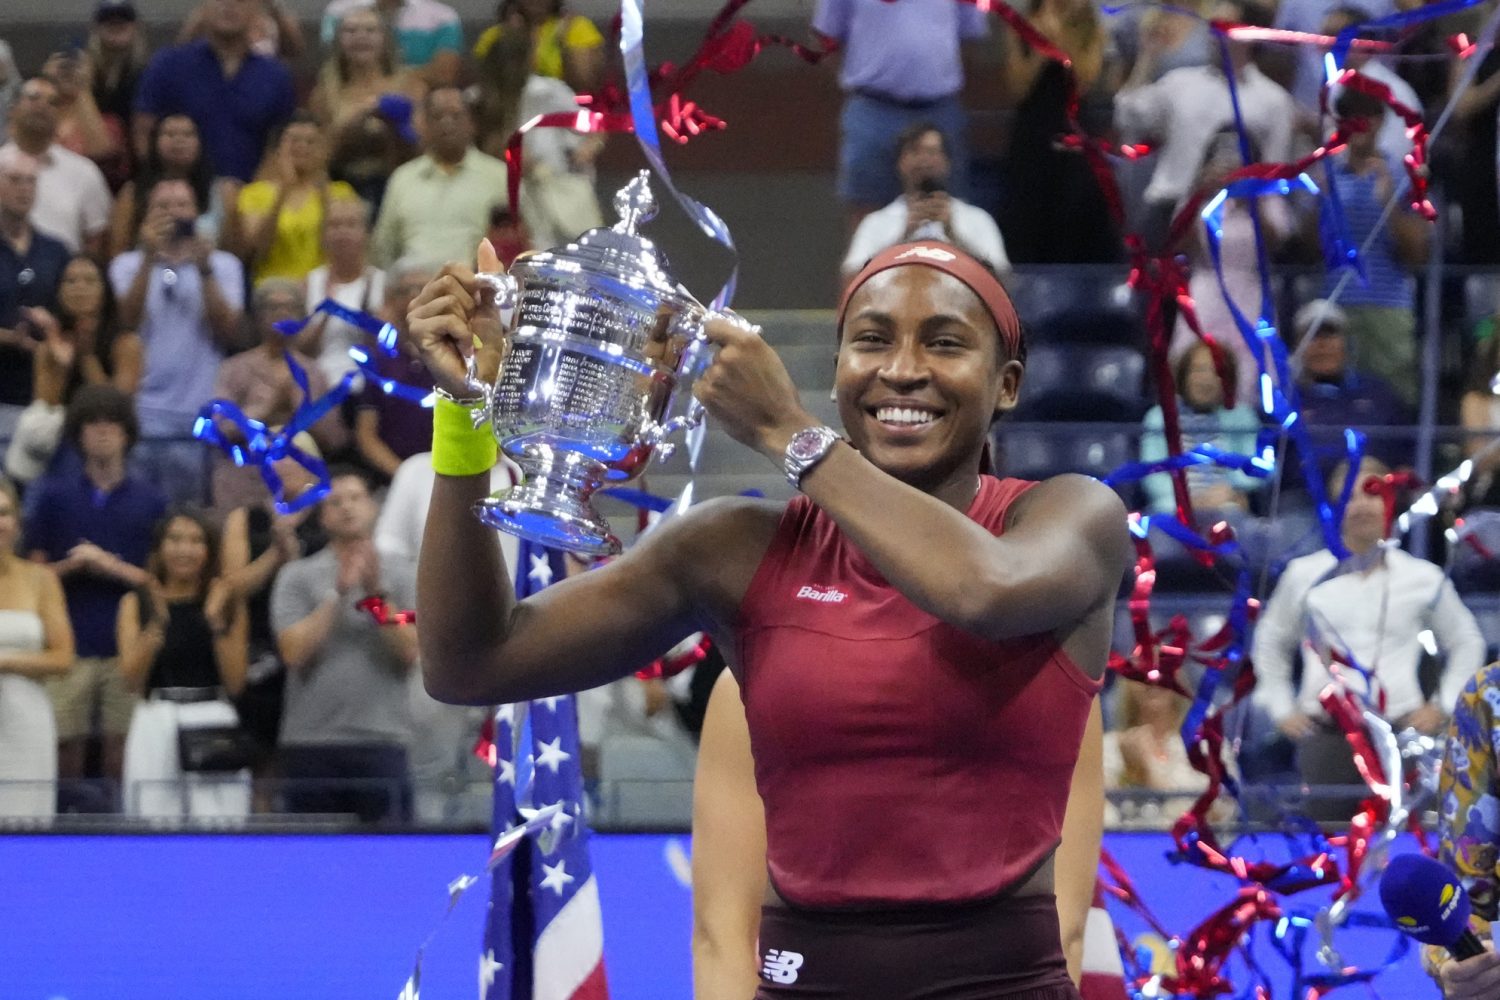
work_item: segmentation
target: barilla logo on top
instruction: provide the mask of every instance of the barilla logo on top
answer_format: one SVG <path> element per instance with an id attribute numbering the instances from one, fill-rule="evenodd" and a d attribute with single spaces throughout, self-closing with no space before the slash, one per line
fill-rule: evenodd
<path id="1" fill-rule="evenodd" d="M 799 588 L 795 595 L 795 599 L 812 601 L 822 603 L 838 604 L 844 602 L 849 595 L 833 587 L 823 588 L 805 585 Z"/>
<path id="2" fill-rule="evenodd" d="M 901 253 L 894 259 L 901 260 L 914 256 L 928 259 L 949 262 L 957 259 L 956 255 L 948 251 L 933 247 L 917 246 Z"/>

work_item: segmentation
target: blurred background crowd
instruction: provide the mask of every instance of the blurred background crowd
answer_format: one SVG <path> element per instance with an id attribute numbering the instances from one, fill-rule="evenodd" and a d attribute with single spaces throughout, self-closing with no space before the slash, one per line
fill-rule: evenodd
<path id="1" fill-rule="evenodd" d="M 486 711 L 437 705 L 421 691 L 413 628 L 382 628 L 352 604 L 370 593 L 409 608 L 428 488 L 431 414 L 367 381 L 297 440 L 333 469 L 330 495 L 310 511 L 278 515 L 261 480 L 190 437 L 200 407 L 221 398 L 275 428 L 304 400 L 289 356 L 317 396 L 351 372 L 366 331 L 324 315 L 290 335 L 277 330 L 328 297 L 404 328 L 407 304 L 447 260 L 467 261 L 486 236 L 507 262 L 607 222 L 610 192 L 641 164 L 632 139 L 541 128 L 526 135 L 518 212 L 507 203 L 504 148 L 519 125 L 622 80 L 613 7 L 556 0 L 332 0 L 208 0 L 191 8 L 122 0 L 0 21 L 0 455 L 0 818 L 49 823 L 57 813 L 232 820 L 263 816 L 456 825 L 487 823 L 490 771 L 480 733 Z M 1411 6 L 1410 0 L 1227 0 L 1104 15 L 1094 0 L 1029 0 L 1020 9 L 1073 60 L 1081 127 L 1104 139 L 1151 144 L 1151 154 L 1115 165 L 1127 212 L 1122 223 L 1083 157 L 1057 141 L 1074 113 L 1067 74 L 995 20 L 951 0 L 778 0 L 746 11 L 762 28 L 839 42 L 839 54 L 814 66 L 774 51 L 736 77 L 703 77 L 701 101 L 730 126 L 666 151 L 682 186 L 723 214 L 741 245 L 742 308 L 780 349 L 811 411 L 833 420 L 831 306 L 842 282 L 881 248 L 913 237 L 951 241 L 992 265 L 1011 289 L 1032 337 L 1021 408 L 995 435 L 1001 474 L 1038 478 L 1166 455 L 1161 391 L 1178 397 L 1185 443 L 1251 453 L 1262 424 L 1258 362 L 1238 335 L 1224 291 L 1253 316 L 1265 290 L 1294 365 L 1315 468 L 1334 487 L 1412 469 L 1426 483 L 1469 458 L 1474 473 L 1373 572 L 1330 578 L 1316 508 L 1292 451 L 1270 479 L 1200 466 L 1187 479 L 1201 521 L 1235 526 L 1266 604 L 1252 649 L 1263 683 L 1234 721 L 1241 775 L 1285 794 L 1358 783 L 1341 738 L 1316 703 L 1328 649 L 1308 636 L 1335 635 L 1384 681 L 1392 720 L 1436 736 L 1500 636 L 1500 455 L 1489 446 L 1500 437 L 1500 215 L 1496 171 L 1500 54 L 1457 55 L 1448 39 L 1478 30 L 1491 4 L 1426 24 L 1389 55 L 1351 54 L 1354 65 L 1431 124 L 1450 106 L 1452 118 L 1431 151 L 1436 224 L 1405 207 L 1407 128 L 1388 106 L 1352 89 L 1322 99 L 1319 46 L 1216 44 L 1203 18 L 1328 34 Z M 1326 271 L 1315 197 L 1227 203 L 1219 248 L 1222 287 L 1200 226 L 1182 247 L 1201 325 L 1231 347 L 1227 377 L 1180 319 L 1165 373 L 1150 368 L 1143 297 L 1128 284 L 1127 233 L 1160 247 L 1177 208 L 1245 160 L 1288 161 L 1316 147 L 1338 120 L 1356 132 L 1317 184 L 1336 186 L 1365 277 Z M 597 817 L 606 825 L 680 825 L 687 817 L 696 733 L 719 656 L 666 681 L 630 679 L 580 698 L 585 764 Z M 1187 701 L 1119 680 L 1106 695 L 1112 820 L 1120 825 L 1168 823 L 1203 786 L 1177 736 Z M 784 495 L 778 472 L 711 431 L 695 470 L 680 456 L 650 471 L 645 488 L 673 497 L 692 476 L 700 498 L 753 488 Z M 1166 540 L 1158 544 L 1156 616 L 1184 613 L 1199 638 L 1221 625 L 1231 583 Z M 658 234 L 698 292 L 723 279 L 728 263 L 667 207 Z M 654 23 L 652 59 L 683 58 L 703 35 L 707 11 L 672 10 Z M 1342 531 L 1351 550 L 1371 551 L 1386 534 L 1382 501 L 1357 489 Z M 1177 506 L 1169 479 L 1122 486 L 1132 510 L 1170 514 Z M 378 361 L 386 378 L 431 387 L 406 351 Z M 1363 465 L 1340 469 L 1345 427 L 1371 435 Z M 1235 134 L 1228 75 L 1234 76 L 1250 149 Z M 281 463 L 291 493 L 305 485 L 305 470 Z M 1122 602 L 1119 649 L 1134 642 Z"/>

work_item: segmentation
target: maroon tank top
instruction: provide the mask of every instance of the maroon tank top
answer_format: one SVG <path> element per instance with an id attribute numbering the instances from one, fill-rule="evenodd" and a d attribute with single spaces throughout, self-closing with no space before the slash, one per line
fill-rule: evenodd
<path id="1" fill-rule="evenodd" d="M 736 625 L 741 688 L 750 730 L 758 787 L 765 806 L 770 880 L 782 897 L 794 905 L 817 907 L 881 906 L 980 899 L 1013 887 L 1041 863 L 1058 843 L 1072 775 L 1092 699 L 1102 687 L 1071 661 L 1050 633 L 989 642 L 920 610 L 887 582 L 820 509 L 800 495 L 790 503 L 742 602 Z M 1006 509 L 1034 483 L 985 477 L 967 515 L 996 535 L 1002 532 Z"/>

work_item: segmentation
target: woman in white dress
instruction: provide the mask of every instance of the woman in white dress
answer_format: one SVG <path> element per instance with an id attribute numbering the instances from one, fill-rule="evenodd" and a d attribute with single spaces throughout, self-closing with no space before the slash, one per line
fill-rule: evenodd
<path id="1" fill-rule="evenodd" d="M 181 509 L 168 514 L 157 527 L 147 565 L 149 586 L 122 597 L 116 622 L 121 671 L 128 686 L 144 695 L 134 710 L 124 754 L 125 809 L 128 814 L 168 818 L 244 817 L 251 806 L 248 757 L 242 767 L 215 765 L 192 772 L 184 771 L 181 733 L 186 730 L 214 731 L 216 741 L 233 755 L 240 721 L 229 699 L 244 688 L 248 657 L 248 619 L 244 606 L 218 576 L 217 537 L 202 513 Z"/>
<path id="2" fill-rule="evenodd" d="M 74 662 L 74 640 L 60 583 L 53 571 L 15 555 L 20 531 L 20 504 L 12 483 L 0 476 L 0 818 L 50 818 L 55 812 L 57 771 L 57 735 L 51 702 L 41 682 L 46 676 L 65 673 Z"/>

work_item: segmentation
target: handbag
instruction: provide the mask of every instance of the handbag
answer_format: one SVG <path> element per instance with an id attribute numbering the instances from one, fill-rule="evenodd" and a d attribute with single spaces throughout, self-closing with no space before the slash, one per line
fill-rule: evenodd
<path id="1" fill-rule="evenodd" d="M 181 769 L 185 772 L 234 772 L 250 768 L 254 760 L 256 749 L 253 738 L 238 726 L 220 725 L 178 729 L 178 744 Z"/>

